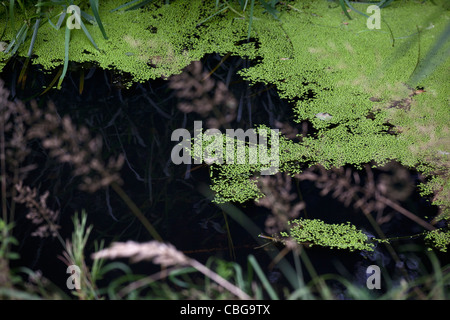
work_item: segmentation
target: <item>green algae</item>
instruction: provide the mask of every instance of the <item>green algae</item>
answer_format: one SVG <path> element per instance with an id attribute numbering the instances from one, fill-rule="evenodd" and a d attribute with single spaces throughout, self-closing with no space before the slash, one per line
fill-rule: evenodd
<path id="1" fill-rule="evenodd" d="M 213 13 L 214 5 L 209 8 L 203 6 L 201 1 L 181 1 L 159 7 L 150 5 L 148 9 L 136 11 L 119 11 L 111 13 L 110 11 L 122 3 L 118 0 L 105 2 L 100 8 L 100 14 L 108 36 L 107 40 L 103 38 L 100 30 L 97 26 L 87 25 L 89 32 L 95 40 L 100 50 L 95 49 L 81 30 L 72 29 L 69 56 L 71 62 L 93 62 L 106 69 L 116 69 L 122 72 L 129 73 L 135 82 L 141 82 L 162 77 L 166 78 L 181 71 L 185 67 L 193 61 L 201 59 L 206 52 L 233 53 L 244 56 L 251 46 L 247 45 L 237 46 L 229 38 L 230 34 L 237 34 L 233 40 L 242 40 L 246 31 L 244 23 L 236 24 L 231 28 L 232 20 L 226 19 L 216 20 L 214 25 L 197 28 L 197 23 L 204 17 Z M 45 70 L 51 70 L 62 65 L 64 58 L 64 27 L 57 31 L 47 23 L 40 27 L 35 45 L 33 63 L 41 65 Z M 24 44 L 19 54 L 24 55 L 29 42 Z M 9 29 L 4 38 L 10 40 L 13 36 Z M 204 36 L 199 40 L 200 34 Z"/>
<path id="2" fill-rule="evenodd" d="M 353 225 L 349 223 L 335 224 L 328 224 L 318 219 L 296 219 L 289 222 L 289 232 L 283 232 L 280 234 L 284 239 L 291 238 L 300 244 L 307 244 L 310 246 L 320 246 L 327 247 L 331 249 L 343 249 L 351 251 L 359 250 L 372 251 L 374 250 L 374 244 L 370 242 L 368 236 L 358 229 Z"/>
<path id="3" fill-rule="evenodd" d="M 449 59 L 441 59 L 444 63 L 417 86 L 424 87 L 426 92 L 415 94 L 416 89 L 409 87 L 408 82 L 423 54 L 432 47 L 435 38 L 444 32 L 449 17 L 448 12 L 438 15 L 439 8 L 431 5 L 404 4 L 383 9 L 382 17 L 390 25 L 379 30 L 367 30 L 365 17 L 357 16 L 349 22 L 338 10 L 327 9 L 325 2 L 315 2 L 297 6 L 302 10 L 283 15 L 281 24 L 275 21 L 254 22 L 262 49 L 258 51 L 263 60 L 260 64 L 241 72 L 244 78 L 250 81 L 276 84 L 281 97 L 293 101 L 298 122 L 308 119 L 319 132 L 315 136 L 304 138 L 302 152 L 296 154 L 297 159 L 292 161 L 281 156 L 282 169 L 293 174 L 302 170 L 297 161 L 302 157 L 304 163 L 314 164 L 319 163 L 326 167 L 341 166 L 347 164 L 375 163 L 379 165 L 391 160 L 396 160 L 407 166 L 419 166 L 425 174 L 440 173 L 433 177 L 433 192 L 443 187 L 436 203 L 448 206 L 448 159 L 449 87 L 441 85 L 448 80 Z M 330 115 L 326 121 L 316 115 L 320 114 Z M 389 132 L 389 126 L 394 126 L 396 134 Z M 283 36 L 272 37 L 270 32 L 275 32 Z M 448 50 L 444 48 L 439 54 L 445 55 Z M 315 98 L 305 98 L 312 93 Z"/>

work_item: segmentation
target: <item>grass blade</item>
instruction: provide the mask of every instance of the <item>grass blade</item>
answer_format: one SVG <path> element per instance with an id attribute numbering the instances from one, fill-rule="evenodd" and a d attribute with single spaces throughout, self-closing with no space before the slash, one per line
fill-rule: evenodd
<path id="1" fill-rule="evenodd" d="M 55 76 L 51 82 L 47 87 L 40 95 L 44 95 L 46 93 L 52 88 L 53 88 L 53 87 L 60 76 L 61 76 L 62 72 L 62 70 L 64 69 L 60 68 Z"/>
<path id="2" fill-rule="evenodd" d="M 225 222 L 226 229 L 227 233 L 227 237 L 228 241 L 229 251 L 230 257 L 234 260 L 236 260 L 236 256 L 233 242 L 230 229 L 229 226 L 226 213 L 224 212 L 226 211 L 222 211 Z"/>
<path id="3" fill-rule="evenodd" d="M 225 6 L 225 7 L 218 11 L 212 15 L 203 20 L 196 25 L 197 27 L 201 25 L 215 16 L 223 12 L 229 8 Z"/>
<path id="4" fill-rule="evenodd" d="M 242 11 L 246 11 L 245 10 L 247 6 L 248 0 L 239 0 L 240 6 Z"/>
<path id="5" fill-rule="evenodd" d="M 436 41 L 423 60 L 417 65 L 410 78 L 409 82 L 412 87 L 414 87 L 428 75 L 429 75 L 440 65 L 446 61 L 450 55 L 450 50 L 448 45 L 450 38 L 450 23 L 449 23 Z"/>
<path id="6" fill-rule="evenodd" d="M 389 0 L 385 1 L 381 1 L 378 5 L 378 6 L 380 9 L 385 7 L 387 6 L 392 2 L 394 1 L 392 0 Z"/>
<path id="7" fill-rule="evenodd" d="M 427 252 L 428 257 L 430 260 L 433 270 L 432 275 L 433 273 L 434 283 L 429 295 L 428 299 L 435 300 L 445 299 L 445 286 L 446 286 L 443 279 L 444 279 L 440 263 L 435 254 L 434 254 Z"/>
<path id="8" fill-rule="evenodd" d="M 149 3 L 153 1 L 154 0 L 145 0 L 140 3 L 133 6 L 125 10 L 126 11 L 128 11 L 132 10 L 139 9 Z"/>
<path id="9" fill-rule="evenodd" d="M 25 291 L 20 290 L 11 288 L 12 289 L 8 288 L 4 287 L 6 288 L 0 288 L 0 296 L 2 296 L 2 298 L 8 298 L 12 300 L 44 300 L 36 294 L 29 293 Z"/>
<path id="10" fill-rule="evenodd" d="M 63 70 L 58 82 L 57 88 L 60 89 L 61 89 L 61 85 L 64 78 L 66 74 L 68 67 L 69 58 L 69 54 L 70 34 L 70 27 L 69 29 L 66 25 L 65 36 L 65 53 Z"/>
<path id="11" fill-rule="evenodd" d="M 96 20 L 103 35 L 104 39 L 108 39 L 106 32 L 101 21 L 100 16 L 98 10 L 99 4 L 98 0 L 90 0 L 91 8 L 93 12 L 95 19 Z"/>
<path id="12" fill-rule="evenodd" d="M 344 0 L 340 0 L 339 2 L 344 13 L 348 18 L 348 19 L 352 20 L 352 19 L 347 10 L 347 8 L 344 2 Z"/>
<path id="13" fill-rule="evenodd" d="M 9 7 L 9 13 L 11 24 L 12 31 L 15 32 L 15 25 L 14 8 L 14 0 L 10 0 Z"/>
<path id="14" fill-rule="evenodd" d="M 51 26 L 56 30 L 58 30 L 58 27 L 54 24 L 53 23 L 50 19 L 49 17 L 48 20 L 48 21 Z"/>
<path id="15" fill-rule="evenodd" d="M 5 50 L 5 53 L 8 53 L 11 49 L 12 47 L 12 50 L 10 54 L 11 56 L 14 55 L 20 46 L 24 41 L 26 37 L 28 29 L 28 25 L 25 23 L 24 23 L 17 34 L 16 35 L 14 39 L 13 39 Z"/>
<path id="16" fill-rule="evenodd" d="M 250 9 L 249 25 L 248 32 L 247 40 L 251 39 L 250 38 L 252 25 L 253 19 L 254 8 L 254 4 L 255 0 L 251 0 Z"/>
<path id="17" fill-rule="evenodd" d="M 38 30 L 40 23 L 40 19 L 37 19 L 35 24 L 34 27 L 33 34 L 31 40 L 30 46 L 27 55 L 27 57 L 30 57 L 32 53 L 35 42 L 37 35 Z"/>
<path id="18" fill-rule="evenodd" d="M 229 216 L 245 229 L 248 233 L 254 237 L 255 241 L 259 242 L 260 238 L 257 236 L 263 232 L 250 218 L 237 208 L 233 205 L 229 203 L 225 203 L 223 204 L 215 204 L 220 208 L 226 212 Z M 283 259 L 278 262 L 278 266 L 283 273 L 286 278 L 292 286 L 296 289 L 298 288 L 298 283 L 297 274 L 290 264 L 283 258 Z M 200 185 L 199 191 L 207 198 L 211 199 L 213 196 L 211 189 L 205 185 Z M 273 259 L 280 253 L 275 247 L 274 250 L 268 252 L 269 256 Z"/>
<path id="19" fill-rule="evenodd" d="M 8 22 L 9 18 L 7 12 L 8 11 L 5 4 L 4 3 L 0 3 L 4 6 L 5 10 L 5 15 L 6 19 L 2 33 L 0 35 L 0 39 L 2 39 L 6 32 L 7 26 L 8 26 Z"/>
<path id="20" fill-rule="evenodd" d="M 350 4 L 348 0 L 344 0 L 347 5 L 350 9 L 363 16 L 367 18 L 369 18 L 369 16 L 361 12 L 356 9 Z"/>
<path id="21" fill-rule="evenodd" d="M 22 90 L 24 89 L 26 81 L 27 75 L 26 77 L 26 72 L 29 64 L 30 58 L 31 57 L 27 57 L 19 75 L 18 80 L 18 84 L 21 84 Z"/>
<path id="22" fill-rule="evenodd" d="M 57 23 L 55 27 L 58 31 L 59 30 L 65 18 L 67 13 L 66 14 L 66 10 L 64 10 L 60 16 Z"/>
<path id="23" fill-rule="evenodd" d="M 241 268 L 239 264 L 235 263 L 234 262 L 233 267 L 235 271 L 235 277 L 237 285 L 241 290 L 245 292 L 246 288 L 246 283 L 244 282 L 243 273 Z"/>
<path id="24" fill-rule="evenodd" d="M 56 5 L 62 5 L 66 3 L 65 1 L 48 1 L 46 2 L 40 2 L 35 5 L 35 7 L 47 7 L 52 6 L 52 7 Z"/>
<path id="25" fill-rule="evenodd" d="M 261 268 L 253 255 L 249 255 L 248 260 L 251 265 L 260 279 L 264 287 L 272 300 L 279 300 L 279 298 Z"/>
<path id="26" fill-rule="evenodd" d="M 265 0 L 260 0 L 260 2 L 268 13 L 269 13 L 277 20 L 279 20 L 278 16 L 279 12 L 270 4 L 264 1 Z"/>
<path id="27" fill-rule="evenodd" d="M 94 17 L 88 14 L 84 11 L 81 11 L 80 13 L 81 17 L 85 18 L 90 24 L 95 25 L 96 21 Z"/>
<path id="28" fill-rule="evenodd" d="M 90 41 L 97 50 L 100 50 L 96 44 L 94 40 L 87 29 L 85 25 L 81 20 L 81 17 L 80 19 L 80 25 L 85 34 Z"/>
<path id="29" fill-rule="evenodd" d="M 116 8 L 111 10 L 110 12 L 114 12 L 121 9 L 133 4 L 139 1 L 140 0 L 134 0 L 132 1 L 131 1 L 120 6 Z"/>

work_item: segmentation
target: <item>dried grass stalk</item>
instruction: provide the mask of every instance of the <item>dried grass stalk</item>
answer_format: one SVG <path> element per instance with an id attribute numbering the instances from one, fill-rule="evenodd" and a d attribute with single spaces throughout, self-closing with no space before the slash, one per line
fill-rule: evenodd
<path id="1" fill-rule="evenodd" d="M 165 267 L 172 266 L 184 266 L 188 265 L 193 267 L 208 277 L 227 290 L 241 299 L 250 299 L 252 298 L 239 288 L 229 282 L 196 260 L 189 258 L 175 248 L 173 245 L 160 242 L 155 240 L 145 243 L 139 243 L 132 241 L 128 241 L 124 243 L 117 242 L 112 244 L 110 248 L 104 249 L 97 252 L 92 255 L 92 259 L 103 259 L 107 258 L 111 259 L 122 258 L 129 258 L 133 263 L 146 260 Z"/>
<path id="2" fill-rule="evenodd" d="M 102 159 L 102 139 L 98 137 L 92 137 L 86 127 L 77 128 L 68 115 L 61 118 L 53 104 L 49 103 L 47 109 L 40 108 L 34 100 L 27 107 L 20 101 L 9 101 L 10 92 L 4 88 L 4 82 L 0 80 L 0 164 L 2 219 L 6 221 L 14 221 L 15 203 L 25 204 L 29 211 L 26 217 L 39 227 L 32 235 L 36 236 L 45 237 L 50 235 L 55 236 L 58 231 L 57 220 L 59 212 L 48 208 L 46 202 L 49 197 L 49 192 L 45 191 L 41 196 L 38 189 L 24 186 L 28 173 L 37 167 L 35 163 L 27 164 L 28 157 L 31 153 L 31 142 L 40 141 L 43 148 L 47 150 L 50 157 L 55 159 L 59 162 L 68 164 L 73 168 L 72 175 L 81 177 L 80 189 L 91 192 L 115 183 L 119 185 L 122 181 L 119 172 L 125 160 L 122 155 L 116 159 L 110 158 L 106 165 Z"/>
<path id="3" fill-rule="evenodd" d="M 107 258 L 111 259 L 122 258 L 130 258 L 131 262 L 135 263 L 146 260 L 151 261 L 156 264 L 166 267 L 174 265 L 189 265 L 189 260 L 185 255 L 170 244 L 162 243 L 157 241 L 153 241 L 145 243 L 139 243 L 132 241 L 125 242 L 114 242 L 111 247 L 92 254 L 94 259 L 102 259 Z"/>
<path id="4" fill-rule="evenodd" d="M 32 236 L 37 236 L 43 238 L 50 236 L 55 237 L 58 235 L 58 229 L 61 227 L 56 223 L 60 212 L 51 210 L 47 207 L 46 201 L 50 193 L 47 191 L 37 199 L 38 197 L 37 189 L 24 186 L 20 183 L 16 185 L 17 195 L 14 199 L 17 203 L 25 204 L 30 211 L 26 216 L 33 224 L 38 225 L 38 227 L 32 234 Z"/>

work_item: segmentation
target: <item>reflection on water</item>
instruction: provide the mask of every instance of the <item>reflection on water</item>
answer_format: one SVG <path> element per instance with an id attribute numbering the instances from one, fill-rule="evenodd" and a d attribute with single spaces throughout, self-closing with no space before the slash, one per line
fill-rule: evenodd
<path id="1" fill-rule="evenodd" d="M 264 124 L 278 128 L 294 139 L 314 133 L 308 123 L 297 124 L 293 122 L 289 103 L 279 100 L 274 87 L 259 85 L 251 86 L 236 75 L 236 71 L 251 62 L 230 56 L 213 74 L 210 70 L 221 61 L 221 56 L 211 55 L 204 64 L 196 61 L 185 72 L 166 81 L 158 80 L 133 85 L 130 89 L 125 89 L 120 76 L 91 67 L 82 72 L 77 67 L 68 74 L 61 90 L 52 90 L 41 96 L 42 88 L 51 81 L 51 75 L 45 75 L 34 66 L 30 67 L 26 85 L 23 89 L 16 86 L 19 70 L 11 64 L 1 75 L 14 98 L 26 101 L 33 97 L 41 107 L 53 101 L 60 116 L 69 115 L 75 124 L 87 126 L 91 134 L 100 136 L 103 144 L 101 155 L 105 158 L 124 154 L 124 163 L 121 173 L 123 188 L 144 214 L 156 227 L 164 240 L 204 261 L 212 254 L 230 260 L 230 254 L 236 255 L 236 260 L 245 264 L 248 254 L 255 254 L 263 266 L 269 266 L 271 260 L 262 249 L 253 249 L 259 245 L 246 230 L 230 218 L 226 220 L 222 211 L 196 190 L 200 183 L 209 183 L 208 166 L 174 166 L 169 155 L 172 149 L 171 134 L 177 128 L 191 129 L 195 120 L 205 121 L 205 128 L 250 128 L 255 124 Z M 286 221 L 298 217 L 319 218 L 333 224 L 348 221 L 365 230 L 373 230 L 364 215 L 372 215 L 387 236 L 409 235 L 420 232 L 421 228 L 383 199 L 393 201 L 422 219 L 426 216 L 434 217 L 436 210 L 422 201 L 415 188 L 417 174 L 393 162 L 376 170 L 367 166 L 362 172 L 350 167 L 329 170 L 316 166 L 293 178 L 283 175 L 268 176 L 260 181 L 268 196 L 257 204 L 247 203 L 239 206 L 246 216 L 269 234 L 282 231 Z M 100 237 L 109 242 L 119 239 L 126 240 L 146 241 L 150 238 L 139 221 L 129 214 L 125 204 L 110 188 L 92 193 L 83 192 L 78 189 L 77 182 L 65 167 L 56 165 L 38 144 L 33 146 L 39 173 L 30 176 L 29 183 L 34 187 L 50 190 L 49 205 L 59 209 L 62 236 L 71 234 L 71 216 L 85 208 L 94 227 L 93 237 Z M 318 274 L 344 272 L 357 284 L 365 286 L 367 265 L 376 264 L 388 270 L 395 282 L 404 277 L 417 278 L 421 258 L 419 254 L 406 253 L 395 256 L 383 245 L 378 245 L 374 252 L 349 253 L 319 248 L 306 250 Z M 58 266 L 56 257 L 60 252 L 59 244 L 43 239 L 36 241 L 22 216 L 17 214 L 22 262 L 29 267 L 50 271 Z M 283 282 L 281 274 L 277 269 L 266 270 L 271 283 Z M 83 89 L 80 95 L 80 77 L 84 77 Z M 291 254 L 285 257 L 292 262 Z"/>

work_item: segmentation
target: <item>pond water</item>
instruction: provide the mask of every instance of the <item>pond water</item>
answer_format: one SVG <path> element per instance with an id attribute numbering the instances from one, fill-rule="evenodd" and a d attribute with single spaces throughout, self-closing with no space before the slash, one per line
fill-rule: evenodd
<path id="1" fill-rule="evenodd" d="M 29 66 L 25 87 L 18 84 L 22 61 L 11 61 L 0 75 L 14 98 L 26 101 L 34 98 L 42 108 L 50 101 L 54 102 L 60 115 L 69 115 L 74 123 L 88 127 L 91 134 L 102 136 L 104 158 L 125 154 L 125 163 L 121 172 L 124 182 L 122 187 L 156 228 L 163 239 L 203 263 L 211 256 L 239 262 L 245 268 L 248 254 L 255 255 L 271 280 L 284 284 L 279 268 L 269 269 L 271 247 L 254 249 L 265 242 L 249 232 L 220 209 L 199 191 L 199 187 L 210 183 L 208 167 L 204 165 L 174 165 L 171 160 L 171 151 L 176 142 L 171 141 L 171 133 L 178 128 L 192 129 L 194 120 L 201 120 L 205 127 L 218 124 L 220 129 L 233 128 L 249 129 L 255 124 L 265 124 L 299 134 L 315 134 L 309 123 L 295 124 L 289 102 L 280 99 L 274 87 L 258 84 L 252 86 L 237 75 L 236 71 L 247 66 L 252 62 L 236 57 L 229 57 L 223 61 L 223 57 L 213 54 L 204 58 L 201 64 L 192 67 L 184 78 L 148 81 L 126 88 L 127 76 L 89 66 L 71 66 L 61 90 L 52 90 L 40 95 L 57 72 L 45 73 L 36 66 Z M 27 179 L 30 185 L 50 192 L 47 205 L 60 211 L 59 221 L 64 239 L 72 233 L 72 215 L 85 209 L 88 214 L 88 220 L 94 227 L 91 240 L 103 238 L 107 245 L 114 241 L 133 240 L 143 242 L 152 239 L 139 222 L 130 214 L 124 202 L 111 189 L 101 190 L 92 194 L 80 191 L 68 168 L 50 159 L 40 146 L 36 145 L 31 158 L 40 168 Z M 368 265 L 382 262 L 394 279 L 402 276 L 401 269 L 413 277 L 418 274 L 419 262 L 426 263 L 423 252 L 408 251 L 400 254 L 396 262 L 381 245 L 374 256 L 365 257 L 361 254 L 320 248 L 306 250 L 318 274 L 333 273 L 343 274 L 351 281 L 365 285 L 365 271 Z M 346 206 L 330 194 L 324 195 L 317 184 L 323 178 L 323 183 L 346 176 L 331 175 L 326 179 L 316 171 L 314 180 L 294 180 L 289 182 L 290 192 L 296 196 L 290 201 L 292 206 L 302 201 L 306 204 L 298 215 L 318 218 L 330 223 L 351 222 L 370 233 L 375 234 L 364 214 L 350 205 Z M 16 218 L 16 235 L 20 242 L 19 251 L 21 259 L 14 264 L 41 270 L 52 280 L 64 287 L 66 277 L 64 264 L 57 258 L 63 252 L 60 243 L 54 239 L 43 239 L 32 237 L 33 226 L 21 213 Z M 391 168 L 370 171 L 377 179 L 387 177 L 401 189 L 409 189 L 399 203 L 408 210 L 422 217 L 433 217 L 437 212 L 414 188 L 421 176 L 394 164 Z M 381 227 L 388 237 L 405 236 L 421 232 L 422 228 L 391 208 L 385 207 L 386 222 Z M 263 232 L 272 210 L 253 203 L 235 204 Z M 421 239 L 395 242 L 396 249 L 411 244 L 424 249 Z M 366 171 L 349 168 L 355 178 L 368 180 Z M 234 253 L 230 248 L 227 224 L 233 241 Z M 397 180 L 391 178 L 399 174 L 404 178 Z M 288 254 L 287 259 L 292 263 L 292 256 Z"/>

